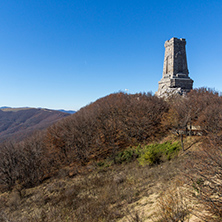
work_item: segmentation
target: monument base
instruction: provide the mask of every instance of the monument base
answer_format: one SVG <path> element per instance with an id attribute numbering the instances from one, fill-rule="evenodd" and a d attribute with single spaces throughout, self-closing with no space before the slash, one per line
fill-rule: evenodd
<path id="1" fill-rule="evenodd" d="M 175 77 L 171 78 L 164 78 L 159 81 L 159 86 L 158 90 L 155 95 L 159 96 L 160 97 L 166 97 L 175 94 L 185 95 L 187 93 L 192 89 L 193 84 L 193 80 L 188 77 L 184 78 L 185 77 Z"/>

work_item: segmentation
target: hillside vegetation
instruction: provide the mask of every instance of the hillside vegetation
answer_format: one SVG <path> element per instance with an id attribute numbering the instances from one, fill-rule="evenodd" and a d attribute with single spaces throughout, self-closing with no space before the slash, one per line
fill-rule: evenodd
<path id="1" fill-rule="evenodd" d="M 220 221 L 222 217 L 222 205 L 220 200 L 221 190 L 221 176 L 222 154 L 221 150 L 222 138 L 222 98 L 218 93 L 212 90 L 201 88 L 190 92 L 186 97 L 176 96 L 165 100 L 149 94 L 138 94 L 132 95 L 121 93 L 111 94 L 83 108 L 76 113 L 56 123 L 44 132 L 35 134 L 19 143 L 7 142 L 1 145 L 0 151 L 1 157 L 0 161 L 1 203 L 2 221 L 115 221 L 119 220 L 126 221 L 184 221 L 191 218 L 192 213 L 199 217 L 208 221 Z M 137 208 L 142 204 L 150 208 L 145 211 Z"/>
<path id="2" fill-rule="evenodd" d="M 0 141 L 2 141 L 7 140 L 11 138 L 15 140 L 20 141 L 35 131 L 44 129 L 51 125 L 57 121 L 69 115 L 58 111 L 57 111 L 45 109 L 25 108 L 3 108 L 1 109 L 0 110 Z"/>

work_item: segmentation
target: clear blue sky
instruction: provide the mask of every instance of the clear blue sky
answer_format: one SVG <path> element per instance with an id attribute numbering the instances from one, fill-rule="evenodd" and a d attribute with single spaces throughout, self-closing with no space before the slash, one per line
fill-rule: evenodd
<path id="1" fill-rule="evenodd" d="M 187 42 L 187 54 L 190 76 L 194 81 L 194 87 L 208 86 L 222 92 L 222 0 L 216 0 L 87 0 L 1 0 L 0 5 L 0 106 L 22 107 L 26 106 L 33 107 L 43 107 L 55 109 L 62 108 L 76 110 L 108 94 L 129 89 L 129 93 L 156 91 L 158 87 L 158 82 L 162 76 L 164 53 L 164 42 L 172 37 L 185 38 Z"/>

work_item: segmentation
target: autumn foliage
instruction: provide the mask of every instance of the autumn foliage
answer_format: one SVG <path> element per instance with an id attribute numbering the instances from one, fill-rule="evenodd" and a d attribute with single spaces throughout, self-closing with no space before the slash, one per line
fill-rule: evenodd
<path id="1" fill-rule="evenodd" d="M 164 100 L 151 95 L 152 94 L 140 94 L 130 95 L 122 93 L 116 93 L 100 99 L 93 103 L 85 107 L 75 114 L 54 125 L 48 129 L 47 136 L 47 146 L 53 153 L 57 152 L 61 159 L 65 159 L 69 158 L 81 161 L 82 165 L 91 159 L 95 159 L 105 157 L 109 154 L 118 150 L 125 148 L 130 145 L 134 145 L 146 141 L 163 136 L 164 130 L 161 125 L 161 118 L 168 108 L 167 104 Z"/>
<path id="2" fill-rule="evenodd" d="M 199 135 L 221 135 L 222 127 L 222 98 L 217 92 L 204 88 L 191 91 L 186 97 L 176 96 L 166 99 L 159 98 L 149 93 L 139 93 L 134 95 L 122 93 L 115 93 L 99 99 L 95 102 L 88 105 L 74 114 L 63 119 L 53 125 L 43 132 L 35 134 L 22 142 L 17 143 L 9 142 L 0 145 L 0 185 L 10 190 L 16 183 L 20 183 L 27 187 L 33 186 L 41 182 L 46 178 L 50 177 L 63 166 L 76 164 L 83 166 L 87 165 L 91 161 L 97 161 L 116 154 L 116 152 L 122 151 L 130 146 L 157 141 L 172 132 L 180 136 L 188 136 L 193 134 L 193 127 L 201 131 Z"/>

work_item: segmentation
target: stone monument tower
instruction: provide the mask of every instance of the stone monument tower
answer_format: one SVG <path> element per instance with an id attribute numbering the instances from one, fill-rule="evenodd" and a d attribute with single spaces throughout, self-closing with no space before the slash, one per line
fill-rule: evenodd
<path id="1" fill-rule="evenodd" d="M 165 96 L 169 95 L 173 93 L 178 93 L 182 95 L 185 94 L 191 90 L 193 86 L 193 81 L 188 75 L 189 73 L 187 65 L 186 51 L 185 47 L 186 43 L 186 39 L 170 38 L 172 39 L 166 41 L 164 47 L 165 45 L 165 54 L 164 59 L 163 74 L 162 78 L 159 82 L 159 87 L 157 92 L 156 93 L 157 96 Z"/>

